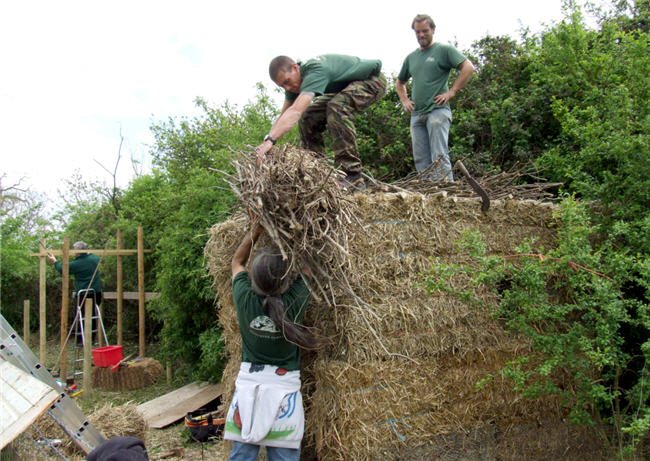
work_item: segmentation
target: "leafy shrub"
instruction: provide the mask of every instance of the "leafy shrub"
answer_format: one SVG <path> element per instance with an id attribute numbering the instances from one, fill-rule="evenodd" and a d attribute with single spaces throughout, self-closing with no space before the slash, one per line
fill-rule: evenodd
<path id="1" fill-rule="evenodd" d="M 534 398 L 542 394 L 558 394 L 570 408 L 572 422 L 596 426 L 615 454 L 623 457 L 630 455 L 650 427 L 650 371 L 647 367 L 650 360 L 650 274 L 647 270 L 650 259 L 633 257 L 608 247 L 595 247 L 592 243 L 595 232 L 586 207 L 571 199 L 564 199 L 558 238 L 558 247 L 541 254 L 532 254 L 530 242 L 523 242 L 514 255 L 486 255 L 482 237 L 469 232 L 458 246 L 472 259 L 469 265 L 449 265 L 437 263 L 426 276 L 425 283 L 430 292 L 442 292 L 481 308 L 490 308 L 490 313 L 510 331 L 531 339 L 532 351 L 507 364 L 502 373 L 523 396 Z M 473 281 L 469 289 L 456 290 L 445 281 L 459 273 L 468 275 Z M 484 290 L 492 292 L 498 301 L 496 306 L 486 306 L 477 294 Z"/>

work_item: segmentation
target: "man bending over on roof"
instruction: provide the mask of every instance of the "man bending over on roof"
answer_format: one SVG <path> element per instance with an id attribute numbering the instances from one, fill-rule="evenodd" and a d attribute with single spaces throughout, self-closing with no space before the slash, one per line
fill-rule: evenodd
<path id="1" fill-rule="evenodd" d="M 327 54 L 302 62 L 297 62 L 286 56 L 278 56 L 271 61 L 269 68 L 270 77 L 277 85 L 285 90 L 285 100 L 280 115 L 263 141 L 256 149 L 259 164 L 279 138 L 286 134 L 298 122 L 302 147 L 311 150 L 320 155 L 324 153 L 324 132 L 327 127 L 331 138 L 336 164 L 347 174 L 344 182 L 351 185 L 361 180 L 361 164 L 358 152 L 354 119 L 384 95 L 387 83 L 385 77 L 380 73 L 382 64 L 380 60 L 365 60 L 351 56 L 335 54 Z"/>

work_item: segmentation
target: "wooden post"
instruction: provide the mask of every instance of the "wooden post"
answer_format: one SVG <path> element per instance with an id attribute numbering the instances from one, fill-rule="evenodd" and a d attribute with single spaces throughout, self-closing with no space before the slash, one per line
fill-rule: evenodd
<path id="1" fill-rule="evenodd" d="M 103 307 L 103 303 L 98 305 L 98 312 L 92 315 L 98 315 L 99 317 L 96 322 L 97 324 L 97 341 L 98 347 L 103 347 L 108 344 L 104 344 L 104 338 L 105 330 L 103 329 L 104 313 Z"/>
<path id="2" fill-rule="evenodd" d="M 143 234 L 143 227 L 139 225 L 137 233 L 137 257 L 138 281 L 139 303 L 139 355 L 143 358 L 145 355 L 145 298 L 144 275 L 144 257 Z"/>
<path id="3" fill-rule="evenodd" d="M 40 266 L 39 271 L 39 358 L 41 364 L 45 364 L 46 358 L 47 344 L 46 329 L 47 325 L 46 316 L 46 256 L 39 256 L 39 263 Z M 46 246 L 45 240 L 43 238 L 40 243 L 40 251 L 41 253 L 45 252 Z"/>
<path id="4" fill-rule="evenodd" d="M 23 319 L 23 339 L 25 344 L 30 348 L 30 300 L 24 300 Z"/>
<path id="5" fill-rule="evenodd" d="M 84 357 L 83 366 L 83 385 L 84 393 L 81 395 L 85 398 L 90 397 L 92 390 L 91 368 L 92 362 L 92 319 L 94 308 L 94 301 L 90 298 L 86 298 L 84 309 L 84 338 L 83 359 Z"/>
<path id="6" fill-rule="evenodd" d="M 167 385 L 171 385 L 172 373 L 171 363 L 168 361 L 167 360 L 166 367 L 166 381 Z"/>
<path id="7" fill-rule="evenodd" d="M 118 254 L 117 259 L 117 335 L 117 345 L 123 345 L 123 281 L 122 260 L 122 256 Z M 117 249 L 118 251 L 122 249 L 122 230 L 118 228 L 117 235 Z"/>
<path id="8" fill-rule="evenodd" d="M 69 236 L 65 236 L 62 251 L 62 295 L 61 318 L 61 323 L 60 336 L 61 340 L 60 365 L 60 378 L 65 385 L 67 382 L 67 353 L 66 342 L 68 330 L 69 295 L 69 254 L 70 240 Z"/>

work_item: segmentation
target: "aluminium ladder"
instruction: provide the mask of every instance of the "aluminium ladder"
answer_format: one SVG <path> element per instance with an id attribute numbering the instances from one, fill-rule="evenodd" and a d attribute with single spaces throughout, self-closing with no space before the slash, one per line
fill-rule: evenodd
<path id="1" fill-rule="evenodd" d="M 105 440 L 101 433 L 89 422 L 83 413 L 45 367 L 40 363 L 35 355 L 0 313 L 0 359 L 7 361 L 30 374 L 59 392 L 59 397 L 47 411 L 50 416 L 72 439 L 87 455 Z"/>
<path id="2" fill-rule="evenodd" d="M 71 329 L 74 329 L 74 353 L 72 380 L 76 380 L 77 376 L 83 375 L 83 348 L 85 344 L 85 339 L 84 330 L 85 326 L 84 321 L 84 313 L 85 299 L 90 298 L 93 302 L 93 311 L 91 315 L 91 320 L 92 324 L 90 338 L 93 345 L 93 338 L 97 335 L 101 335 L 106 346 L 108 342 L 99 306 L 94 295 L 95 291 L 91 288 L 77 291 L 75 298 L 76 310 L 75 318 Z"/>

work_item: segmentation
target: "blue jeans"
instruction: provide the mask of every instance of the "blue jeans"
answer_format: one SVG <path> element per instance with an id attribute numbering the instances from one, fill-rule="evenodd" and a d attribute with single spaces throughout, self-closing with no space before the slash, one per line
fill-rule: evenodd
<path id="1" fill-rule="evenodd" d="M 258 454 L 260 447 L 259 445 L 248 444 L 235 441 L 233 441 L 233 448 L 227 461 L 253 461 L 257 460 Z M 275 447 L 266 447 L 268 461 L 299 461 L 300 457 L 300 449 L 296 449 Z"/>
<path id="2" fill-rule="evenodd" d="M 448 136 L 452 118 L 451 109 L 444 107 L 427 113 L 411 115 L 410 127 L 412 139 L 413 154 L 416 170 L 421 173 L 434 163 L 437 162 L 427 176 L 433 179 L 447 179 L 453 182 L 452 168 L 448 153 Z"/>

